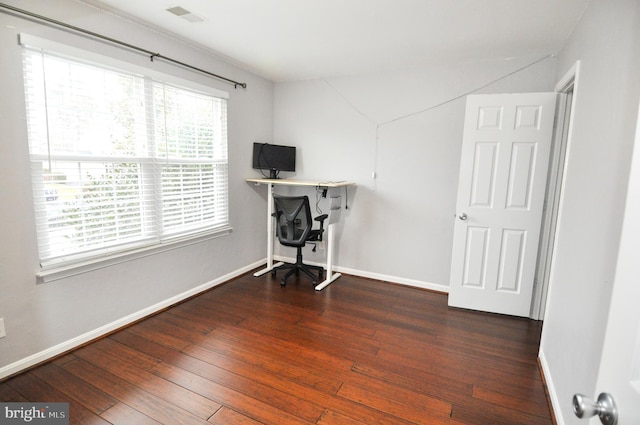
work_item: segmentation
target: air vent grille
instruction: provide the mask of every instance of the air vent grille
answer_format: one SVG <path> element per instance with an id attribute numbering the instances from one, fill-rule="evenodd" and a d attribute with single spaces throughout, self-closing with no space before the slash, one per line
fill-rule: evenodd
<path id="1" fill-rule="evenodd" d="M 202 22 L 205 20 L 199 16 L 180 6 L 175 6 L 167 9 L 165 9 L 169 12 L 175 15 L 192 23 Z"/>

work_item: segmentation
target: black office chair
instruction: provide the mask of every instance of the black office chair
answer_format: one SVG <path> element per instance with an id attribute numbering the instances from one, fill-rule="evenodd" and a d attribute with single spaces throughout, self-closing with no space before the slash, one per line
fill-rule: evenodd
<path id="1" fill-rule="evenodd" d="M 318 242 L 322 240 L 324 221 L 328 216 L 324 214 L 315 218 L 320 224 L 320 229 L 312 229 L 313 224 L 308 196 L 286 196 L 273 194 L 275 210 L 274 215 L 276 218 L 276 234 L 281 244 L 286 246 L 297 247 L 296 264 L 284 264 L 272 269 L 271 273 L 275 278 L 277 270 L 290 269 L 282 279 L 281 282 L 282 287 L 286 285 L 286 280 L 294 273 L 302 271 L 312 279 L 314 286 L 318 281 L 311 270 L 318 270 L 318 279 L 322 279 L 324 271 L 322 267 L 303 264 L 302 249 L 307 242 Z"/>

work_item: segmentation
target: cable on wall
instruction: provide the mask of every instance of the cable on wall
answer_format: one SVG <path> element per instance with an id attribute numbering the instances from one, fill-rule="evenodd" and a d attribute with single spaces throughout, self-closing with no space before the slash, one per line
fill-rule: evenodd
<path id="1" fill-rule="evenodd" d="M 418 115 L 422 114 L 475 93 L 489 86 L 529 68 L 553 56 L 552 54 L 548 54 L 540 58 L 517 69 L 479 86 L 473 89 L 460 94 L 436 104 L 420 110 L 405 114 L 389 120 L 381 122 L 377 122 L 355 106 L 355 104 L 342 93 L 333 85 L 325 79 L 321 80 L 337 94 L 355 111 L 375 126 L 374 159 L 373 157 L 374 167 L 371 175 L 373 182 L 372 190 L 376 192 L 377 186 L 378 155 L 380 139 L 380 128 L 385 125 L 389 124 Z"/>
<path id="2" fill-rule="evenodd" d="M 449 99 L 421 110 L 406 114 L 384 122 L 380 123 L 380 126 L 391 123 L 423 113 L 442 106 L 475 93 L 489 86 L 524 70 L 552 56 L 553 55 L 549 54 L 509 73 L 499 77 L 491 81 L 457 96 L 453 97 Z"/>
<path id="3" fill-rule="evenodd" d="M 12 13 L 24 16 L 44 22 L 76 32 L 132 50 L 142 53 L 148 56 L 151 62 L 157 59 L 163 60 L 169 63 L 183 67 L 206 75 L 228 83 L 233 84 L 236 89 L 239 87 L 246 89 L 248 84 L 236 81 L 177 60 L 163 55 L 157 52 L 151 51 L 141 47 L 94 32 L 41 15 L 23 9 L 17 8 L 0 2 L 0 9 L 4 9 L 4 13 Z"/>

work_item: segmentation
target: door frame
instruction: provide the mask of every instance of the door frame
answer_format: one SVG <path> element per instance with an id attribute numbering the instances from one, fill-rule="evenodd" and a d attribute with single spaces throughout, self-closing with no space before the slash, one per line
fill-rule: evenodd
<path id="1" fill-rule="evenodd" d="M 573 137 L 574 130 L 573 126 L 576 100 L 578 90 L 580 70 L 580 63 L 578 59 L 574 64 L 557 83 L 553 90 L 559 94 L 558 105 L 556 109 L 556 120 L 547 187 L 538 255 L 535 277 L 534 291 L 530 318 L 536 320 L 543 320 L 546 310 L 547 300 L 556 242 L 557 228 L 562 211 L 564 181 L 570 158 L 569 152 Z"/>

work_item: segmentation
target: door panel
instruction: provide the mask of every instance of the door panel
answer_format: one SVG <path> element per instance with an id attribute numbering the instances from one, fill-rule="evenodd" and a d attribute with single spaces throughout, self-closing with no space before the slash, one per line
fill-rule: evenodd
<path id="1" fill-rule="evenodd" d="M 534 143 L 514 143 L 513 147 L 507 199 L 506 208 L 511 209 L 523 209 L 530 210 L 531 185 L 534 181 L 536 150 L 537 145 Z"/>
<path id="2" fill-rule="evenodd" d="M 535 270 L 555 112 L 556 95 L 552 93 L 527 93 L 529 94 L 476 95 L 467 97 L 467 104 L 458 192 L 449 302 L 451 306 L 522 316 L 529 316 Z"/>
<path id="3" fill-rule="evenodd" d="M 512 230 L 504 229 L 502 237 L 502 250 L 500 260 L 500 271 L 497 289 L 498 292 L 505 292 L 518 293 L 521 287 L 521 274 L 524 257 L 524 250 L 526 234 L 522 231 L 518 230 Z"/>
<path id="4" fill-rule="evenodd" d="M 470 205 L 477 207 L 485 207 L 489 208 L 493 203 L 493 189 L 495 185 L 495 169 L 497 154 L 497 143 L 478 143 L 475 150 L 474 173 L 472 179 L 472 185 Z"/>
<path id="5" fill-rule="evenodd" d="M 484 267 L 486 263 L 486 251 L 489 228 L 469 227 L 467 230 L 467 246 L 466 259 L 464 263 L 465 269 L 463 285 L 469 287 L 484 288 Z"/>

